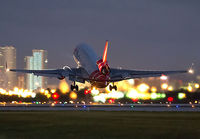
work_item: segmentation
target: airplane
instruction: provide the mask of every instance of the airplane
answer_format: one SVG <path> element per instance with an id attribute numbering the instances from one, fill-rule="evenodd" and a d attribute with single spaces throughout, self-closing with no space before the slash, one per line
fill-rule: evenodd
<path id="1" fill-rule="evenodd" d="M 60 80 L 64 80 L 67 76 L 69 80 L 73 82 L 71 85 L 71 90 L 73 91 L 74 90 L 78 91 L 79 89 L 77 84 L 76 86 L 76 82 L 85 83 L 86 81 L 90 83 L 92 87 L 100 88 L 104 88 L 108 86 L 109 84 L 109 90 L 117 90 L 117 86 L 114 83 L 119 81 L 138 78 L 154 77 L 158 77 L 163 75 L 167 75 L 179 73 L 193 73 L 192 69 L 188 70 L 165 71 L 158 71 L 130 70 L 124 69 L 110 68 L 110 67 L 107 60 L 107 55 L 109 43 L 107 39 L 105 46 L 102 58 L 98 58 L 96 53 L 94 51 L 89 45 L 85 44 L 81 44 L 76 47 L 73 53 L 73 57 L 78 66 L 77 68 L 72 68 L 68 66 L 66 66 L 61 69 L 57 69 L 35 70 L 13 69 L 8 69 L 9 71 L 33 74 L 37 76 L 54 77 L 58 78 Z"/>

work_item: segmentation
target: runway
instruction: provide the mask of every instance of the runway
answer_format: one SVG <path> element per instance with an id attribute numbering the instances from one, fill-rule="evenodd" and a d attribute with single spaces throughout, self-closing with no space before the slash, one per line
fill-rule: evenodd
<path id="1" fill-rule="evenodd" d="M 114 104 L 108 105 L 102 104 L 97 105 L 87 104 L 88 105 L 80 104 L 0 104 L 0 111 L 147 111 L 151 112 L 155 111 L 156 112 L 171 111 L 175 111 L 179 112 L 183 111 L 184 112 L 200 112 L 200 104 Z"/>

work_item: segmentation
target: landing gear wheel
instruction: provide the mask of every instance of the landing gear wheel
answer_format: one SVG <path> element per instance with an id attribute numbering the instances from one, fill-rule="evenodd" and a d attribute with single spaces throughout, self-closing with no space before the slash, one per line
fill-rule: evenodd
<path id="1" fill-rule="evenodd" d="M 111 92 L 113 88 L 115 91 L 117 91 L 117 86 L 115 85 L 111 86 L 113 85 L 109 85 L 109 89 Z"/>
<path id="2" fill-rule="evenodd" d="M 79 89 L 78 85 L 77 84 L 76 86 L 74 81 L 74 85 L 71 85 L 71 91 L 73 91 L 75 89 L 77 92 Z"/>
<path id="3" fill-rule="evenodd" d="M 113 87 L 115 90 L 116 92 L 117 90 L 117 86 L 115 84 Z"/>
<path id="4" fill-rule="evenodd" d="M 75 90 L 74 89 L 74 86 L 72 84 L 71 86 L 71 91 Z"/>
<path id="5" fill-rule="evenodd" d="M 113 85 L 109 85 L 109 89 L 111 92 L 113 87 L 111 86 Z"/>
<path id="6" fill-rule="evenodd" d="M 80 90 L 79 89 L 78 85 L 75 85 L 75 86 L 76 91 Z"/>

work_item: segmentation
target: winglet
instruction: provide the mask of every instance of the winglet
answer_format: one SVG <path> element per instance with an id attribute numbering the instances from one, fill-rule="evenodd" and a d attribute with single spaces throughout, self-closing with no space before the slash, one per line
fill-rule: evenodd
<path id="1" fill-rule="evenodd" d="M 10 71 L 10 69 L 8 69 L 7 65 L 7 61 L 5 67 L 6 72 Z"/>
<path id="2" fill-rule="evenodd" d="M 193 74 L 194 74 L 194 68 L 193 70 L 194 64 L 193 62 L 192 64 L 188 70 L 188 73 Z"/>
<path id="3" fill-rule="evenodd" d="M 107 60 L 107 56 L 108 44 L 108 40 L 106 40 L 106 42 L 103 55 L 103 62 L 105 63 Z"/>

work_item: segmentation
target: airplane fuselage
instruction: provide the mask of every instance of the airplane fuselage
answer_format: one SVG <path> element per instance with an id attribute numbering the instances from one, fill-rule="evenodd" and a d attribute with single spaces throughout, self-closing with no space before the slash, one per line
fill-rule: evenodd
<path id="1" fill-rule="evenodd" d="M 98 88 L 102 88 L 106 87 L 109 83 L 107 80 L 109 79 L 109 75 L 105 75 L 100 72 L 96 63 L 98 60 L 97 54 L 94 51 L 91 47 L 85 44 L 79 44 L 75 49 L 73 55 L 74 59 L 78 66 L 84 68 L 87 72 L 89 76 L 91 85 L 96 87 Z"/>

